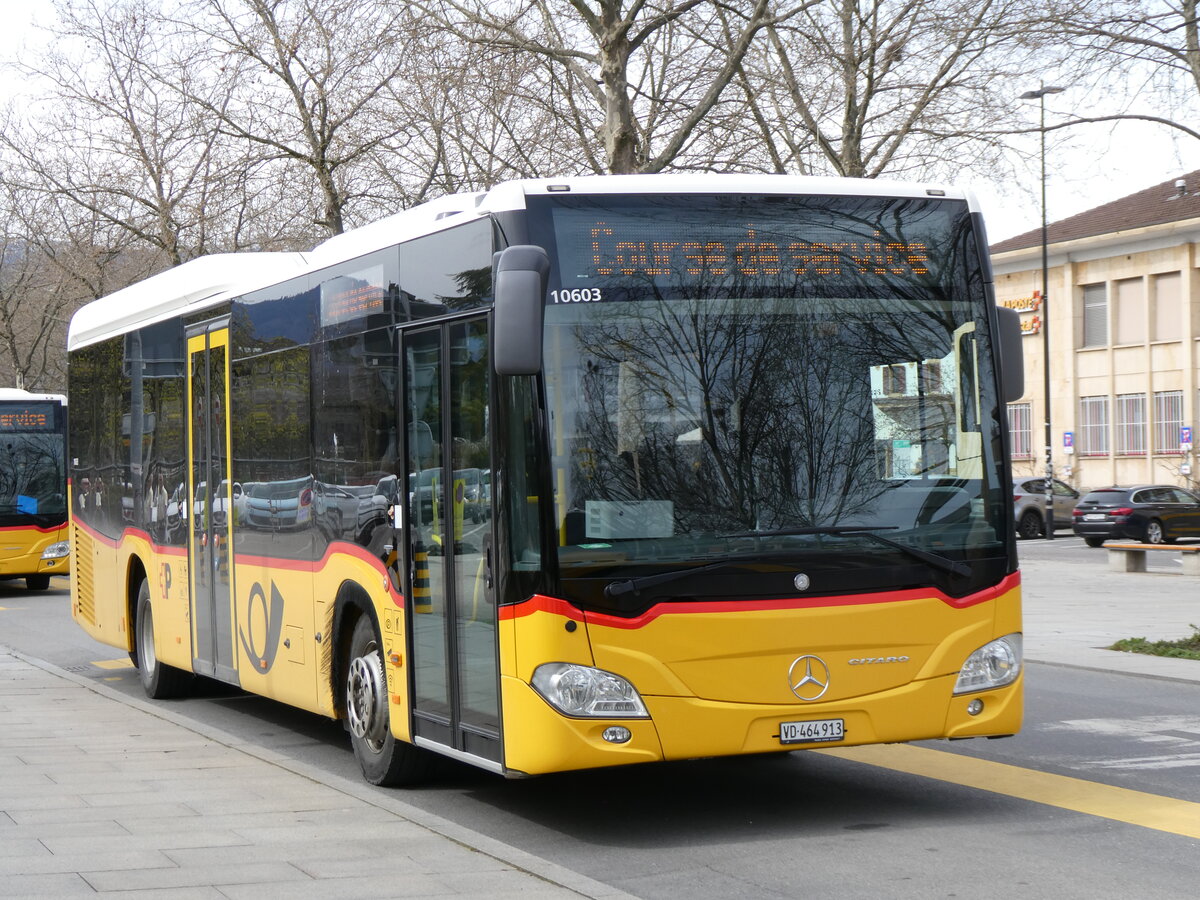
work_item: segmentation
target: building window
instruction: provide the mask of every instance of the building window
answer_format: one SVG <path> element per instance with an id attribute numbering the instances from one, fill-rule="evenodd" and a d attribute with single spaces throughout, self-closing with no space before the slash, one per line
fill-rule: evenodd
<path id="1" fill-rule="evenodd" d="M 1119 345 L 1138 344 L 1144 343 L 1146 339 L 1146 309 L 1145 286 L 1142 278 L 1134 278 L 1115 282 L 1113 318 L 1114 343 Z"/>
<path id="2" fill-rule="evenodd" d="M 1109 454 L 1108 423 L 1108 397 L 1082 397 L 1080 401 L 1080 419 L 1079 452 L 1081 456 L 1104 456 Z"/>
<path id="3" fill-rule="evenodd" d="M 1182 308 L 1181 303 L 1181 276 L 1179 272 L 1154 276 L 1153 281 L 1154 300 L 1153 327 L 1152 339 L 1156 341 L 1178 341 L 1185 326 L 1181 319 Z"/>
<path id="4" fill-rule="evenodd" d="M 1011 447 L 1012 459 L 1032 459 L 1031 424 L 1032 413 L 1030 402 L 1009 404 L 1007 408 Z"/>
<path id="5" fill-rule="evenodd" d="M 1083 286 L 1083 347 L 1098 347 L 1108 345 L 1107 305 L 1107 288 L 1105 284 L 1096 284 Z"/>
<path id="6" fill-rule="evenodd" d="M 1144 394 L 1123 394 L 1116 397 L 1115 448 L 1116 455 L 1146 455 L 1146 398 Z"/>
<path id="7" fill-rule="evenodd" d="M 902 396 L 907 394 L 907 367 L 903 364 L 886 366 L 883 370 L 883 392 L 890 396 Z"/>
<path id="8" fill-rule="evenodd" d="M 1180 431 L 1183 424 L 1183 395 L 1181 391 L 1167 391 L 1154 393 L 1154 452 L 1158 454 L 1172 454 L 1177 456 L 1180 452 Z"/>
<path id="9" fill-rule="evenodd" d="M 939 394 L 944 391 L 942 375 L 941 360 L 927 360 L 922 363 L 920 370 L 920 380 L 922 393 L 926 395 Z"/>

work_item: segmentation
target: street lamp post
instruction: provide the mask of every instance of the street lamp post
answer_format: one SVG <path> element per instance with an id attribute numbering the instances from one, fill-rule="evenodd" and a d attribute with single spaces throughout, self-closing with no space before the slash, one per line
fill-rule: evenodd
<path id="1" fill-rule="evenodd" d="M 1043 383 L 1045 459 L 1046 465 L 1044 521 L 1047 539 L 1053 540 L 1055 527 L 1053 504 L 1054 478 L 1052 428 L 1051 423 L 1049 315 L 1048 302 L 1048 232 L 1046 190 L 1046 152 L 1045 95 L 1063 92 L 1063 87 L 1047 86 L 1043 85 L 1039 89 L 1025 92 L 1018 97 L 1023 100 L 1038 99 L 1040 108 L 1041 216 L 1042 281 L 1041 302 L 1041 322 L 1043 353 Z"/>

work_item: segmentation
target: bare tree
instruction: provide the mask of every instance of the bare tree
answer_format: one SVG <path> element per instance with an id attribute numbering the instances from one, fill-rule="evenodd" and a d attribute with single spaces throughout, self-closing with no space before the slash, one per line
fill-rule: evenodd
<path id="1" fill-rule="evenodd" d="M 95 217 L 158 252 L 162 265 L 175 265 L 208 250 L 214 218 L 222 211 L 216 197 L 222 178 L 213 153 L 216 131 L 198 118 L 182 92 L 195 89 L 195 72 L 175 54 L 168 38 L 156 26 L 152 7 L 142 0 L 102 3 L 97 0 L 66 0 L 57 7 L 59 19 L 50 29 L 48 46 L 18 69 L 41 88 L 38 98 L 21 116 L 9 116 L 0 141 L 24 175 L 24 187 L 79 207 L 84 218 Z"/>
<path id="2" fill-rule="evenodd" d="M 351 212 L 355 201 L 374 189 L 366 180 L 372 157 L 387 147 L 394 152 L 412 123 L 396 115 L 397 109 L 390 103 L 416 32 L 413 18 L 404 5 L 377 0 L 184 0 L 176 21 L 181 37 L 193 42 L 195 61 L 214 70 L 231 89 L 232 97 L 227 104 L 199 94 L 188 95 L 219 123 L 222 135 L 255 149 L 260 162 L 289 184 L 291 194 L 309 195 L 310 218 L 328 234 L 340 234 L 355 217 Z"/>
<path id="3" fill-rule="evenodd" d="M 1133 119 L 1157 123 L 1199 140 L 1200 130 L 1195 124 L 1200 98 L 1200 23 L 1197 19 L 1197 0 L 1053 0 L 1047 5 L 1042 26 L 1048 33 L 1066 41 L 1075 58 L 1085 62 L 1072 73 L 1102 87 L 1108 100 L 1119 104 L 1110 114 L 1078 115 L 1054 126 L 1060 128 L 1082 123 Z"/>
<path id="4" fill-rule="evenodd" d="M 448 193 L 483 190 L 505 179 L 534 177 L 563 172 L 563 164 L 577 143 L 556 113 L 558 97 L 552 85 L 547 86 L 541 59 L 512 50 L 464 42 L 441 29 L 418 24 L 420 37 L 405 58 L 403 71 L 387 89 L 394 116 L 407 124 L 402 140 L 388 142 L 366 163 L 375 168 L 376 193 L 365 200 L 382 215 Z"/>
<path id="5" fill-rule="evenodd" d="M 758 34 L 768 25 L 780 23 L 817 0 L 800 1 L 780 11 L 768 0 L 725 5 L 706 0 L 509 0 L 498 3 L 485 0 L 417 0 L 461 40 L 536 55 L 548 66 L 547 84 L 563 102 L 559 114 L 573 126 L 583 155 L 594 171 L 613 173 L 656 172 L 679 165 L 731 82 Z"/>
<path id="6" fill-rule="evenodd" d="M 1031 70 L 1039 44 L 1027 27 L 1038 12 L 1029 0 L 828 0 L 805 9 L 791 21 L 767 25 L 767 39 L 746 62 L 741 84 L 754 115 L 749 119 L 762 143 L 761 164 L 774 170 L 873 178 L 885 173 L 928 176 L 1001 164 L 1012 113 L 1013 84 Z"/>
<path id="7" fill-rule="evenodd" d="M 65 209 L 77 213 L 77 208 L 56 203 L 52 197 L 6 182 L 0 184 L 0 383 L 44 391 L 64 390 L 66 382 L 65 338 L 68 319 L 78 306 L 102 292 L 102 270 L 110 260 L 99 260 L 74 239 L 83 235 L 66 233 L 60 216 Z"/>

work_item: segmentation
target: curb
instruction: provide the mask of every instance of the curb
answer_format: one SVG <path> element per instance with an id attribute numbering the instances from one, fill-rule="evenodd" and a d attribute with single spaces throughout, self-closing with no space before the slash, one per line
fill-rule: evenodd
<path id="1" fill-rule="evenodd" d="M 1104 665 L 1079 662 L 1070 662 L 1061 660 L 1041 659 L 1028 656 L 1023 661 L 1027 664 L 1034 664 L 1106 674 L 1160 680 L 1183 684 L 1195 684 L 1200 683 L 1200 663 L 1196 663 L 1197 672 L 1194 676 L 1182 675 L 1134 669 L 1122 669 Z M 1118 651 L 1108 651 L 1114 653 Z"/>

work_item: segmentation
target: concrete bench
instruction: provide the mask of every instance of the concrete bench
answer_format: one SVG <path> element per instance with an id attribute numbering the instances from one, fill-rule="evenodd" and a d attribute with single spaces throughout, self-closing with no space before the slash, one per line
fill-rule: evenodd
<path id="1" fill-rule="evenodd" d="M 1182 574 L 1200 576 L 1200 545 L 1130 544 L 1105 543 L 1104 547 L 1108 551 L 1109 571 L 1126 572 L 1147 572 L 1147 552 L 1178 552 L 1182 554 Z"/>

